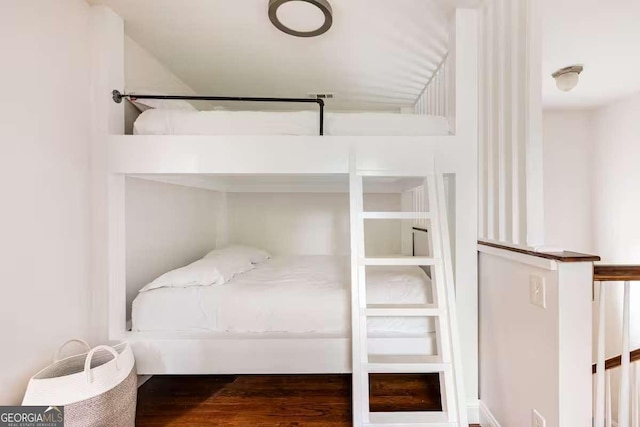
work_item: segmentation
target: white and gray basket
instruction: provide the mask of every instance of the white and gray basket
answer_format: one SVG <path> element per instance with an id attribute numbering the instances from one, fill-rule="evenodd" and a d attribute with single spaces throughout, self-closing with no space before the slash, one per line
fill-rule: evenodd
<path id="1" fill-rule="evenodd" d="M 98 346 L 92 349 L 83 340 L 73 339 L 63 344 L 54 357 L 54 363 L 37 373 L 29 382 L 22 404 L 26 406 L 64 406 L 65 427 L 126 427 L 135 425 L 135 417 L 137 394 L 137 377 L 132 349 L 127 342 L 113 346 Z M 86 346 L 87 352 L 59 360 L 60 350 L 70 342 L 79 342 Z"/>

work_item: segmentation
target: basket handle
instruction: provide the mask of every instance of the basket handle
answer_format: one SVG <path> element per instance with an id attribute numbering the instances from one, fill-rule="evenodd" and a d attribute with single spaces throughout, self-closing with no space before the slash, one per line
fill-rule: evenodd
<path id="1" fill-rule="evenodd" d="M 87 382 L 87 383 L 91 383 L 91 378 L 90 374 L 91 366 L 91 361 L 95 353 L 99 351 L 106 351 L 110 352 L 113 356 L 116 364 L 116 369 L 120 371 L 119 362 L 119 355 L 116 350 L 109 346 L 101 345 L 97 346 L 90 350 L 86 357 L 85 361 L 84 370 Z"/>
<path id="2" fill-rule="evenodd" d="M 81 344 L 85 347 L 87 352 L 91 351 L 91 347 L 85 340 L 78 338 L 74 338 L 69 340 L 68 340 L 60 346 L 54 355 L 53 362 L 55 363 L 61 360 L 61 353 L 64 347 L 65 347 L 69 344 L 75 342 Z"/>

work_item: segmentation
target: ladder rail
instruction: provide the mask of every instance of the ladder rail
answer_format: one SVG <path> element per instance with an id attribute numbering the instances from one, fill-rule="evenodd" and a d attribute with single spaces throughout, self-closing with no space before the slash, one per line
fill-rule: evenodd
<path id="1" fill-rule="evenodd" d="M 447 284 L 446 277 L 443 266 L 444 261 L 438 265 L 434 266 L 434 272 L 435 286 L 433 287 L 434 299 L 443 312 L 442 316 L 438 317 L 436 324 L 437 328 L 436 338 L 437 338 L 438 351 L 444 362 L 451 363 L 452 358 L 451 335 L 448 306 L 446 297 L 447 291 Z M 435 174 L 431 174 L 425 180 L 423 186 L 425 194 L 427 193 L 430 204 L 435 214 L 432 219 L 432 244 L 433 256 L 442 259 L 447 256 L 443 243 L 442 232 L 442 225 L 439 212 L 441 209 L 437 192 L 436 178 Z M 456 393 L 451 393 L 453 384 L 451 381 L 451 376 L 440 374 L 441 389 L 441 400 L 444 412 L 446 411 L 451 421 L 457 414 Z"/>
<path id="2" fill-rule="evenodd" d="M 350 207 L 351 245 L 352 315 L 352 371 L 353 421 L 354 427 L 369 423 L 369 382 L 368 373 L 364 371 L 367 361 L 367 331 L 366 318 L 360 315 L 361 311 L 366 309 L 366 267 L 360 263 L 360 254 L 364 254 L 364 228 L 362 219 L 363 205 L 363 178 L 356 173 L 356 163 L 355 154 L 352 151 L 350 161 Z"/>
<path id="3" fill-rule="evenodd" d="M 464 374 L 461 353 L 461 346 L 458 322 L 451 249 L 450 244 L 447 209 L 444 186 L 444 179 L 442 174 L 435 173 L 436 194 L 438 206 L 437 213 L 439 217 L 440 233 L 443 254 L 442 254 L 445 279 L 448 284 L 445 288 L 445 294 L 450 332 L 452 354 L 453 360 L 454 383 L 458 405 L 457 409 L 458 421 L 461 426 L 468 426 L 468 419 L 466 407 L 466 394 L 464 386 Z"/>

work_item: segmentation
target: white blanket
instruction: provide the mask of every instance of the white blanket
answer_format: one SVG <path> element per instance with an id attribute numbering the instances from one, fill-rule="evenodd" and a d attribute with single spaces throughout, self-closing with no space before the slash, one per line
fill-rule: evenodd
<path id="1" fill-rule="evenodd" d="M 277 257 L 258 265 L 255 269 L 238 275 L 224 285 L 200 286 L 185 288 L 161 288 L 139 294 L 133 302 L 132 323 L 134 331 L 204 331 L 250 333 L 284 332 L 289 333 L 323 333 L 350 336 L 350 270 L 348 257 L 314 256 L 298 256 L 294 257 Z M 368 267 L 368 304 L 417 304 L 431 302 L 432 295 L 430 278 L 418 267 Z M 405 317 L 401 318 L 376 318 L 368 320 L 368 330 L 371 336 L 383 336 L 399 334 L 420 335 L 434 331 L 433 319 Z"/>
<path id="2" fill-rule="evenodd" d="M 285 112 L 237 111 L 192 111 L 151 109 L 143 112 L 134 123 L 134 134 L 149 135 L 319 135 L 319 113 L 311 111 Z M 450 131 L 446 117 L 412 114 L 382 113 L 326 113 L 325 118 L 325 135 L 386 136 L 445 135 Z"/>

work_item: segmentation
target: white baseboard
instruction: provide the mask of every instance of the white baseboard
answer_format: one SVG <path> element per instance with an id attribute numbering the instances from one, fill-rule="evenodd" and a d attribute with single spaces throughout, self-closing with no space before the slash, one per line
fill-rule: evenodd
<path id="1" fill-rule="evenodd" d="M 476 424 L 480 423 L 480 400 L 468 400 L 467 403 L 468 420 L 470 424 Z"/>
<path id="2" fill-rule="evenodd" d="M 488 408 L 484 405 L 482 401 L 479 401 L 479 406 L 480 420 L 479 422 L 482 427 L 501 427 L 500 423 L 496 419 Z"/>
<path id="3" fill-rule="evenodd" d="M 138 375 L 137 380 L 137 387 L 139 388 L 144 384 L 150 379 L 152 378 L 152 375 Z"/>

